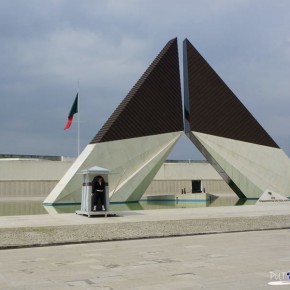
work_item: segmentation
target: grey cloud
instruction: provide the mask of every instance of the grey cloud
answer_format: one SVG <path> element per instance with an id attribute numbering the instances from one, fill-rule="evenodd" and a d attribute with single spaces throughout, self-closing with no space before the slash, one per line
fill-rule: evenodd
<path id="1" fill-rule="evenodd" d="M 167 41 L 171 38 L 178 36 L 180 55 L 182 51 L 182 40 L 187 37 L 265 128 L 289 155 L 290 151 L 289 139 L 290 135 L 289 130 L 281 130 L 281 123 L 288 122 L 290 49 L 289 44 L 289 1 L 246 0 L 234 1 L 229 0 L 133 1 L 54 0 L 50 1 L 26 0 L 2 0 L 0 4 L 0 94 L 3 104 L 0 108 L 1 153 L 14 153 L 64 155 L 75 155 L 76 131 L 75 120 L 71 129 L 64 132 L 63 130 L 69 110 L 76 93 L 78 79 L 80 83 L 80 109 L 82 148 L 87 144 L 136 82 Z M 172 156 L 178 158 L 200 158 L 198 154 L 190 149 L 187 140 L 182 139 Z"/>

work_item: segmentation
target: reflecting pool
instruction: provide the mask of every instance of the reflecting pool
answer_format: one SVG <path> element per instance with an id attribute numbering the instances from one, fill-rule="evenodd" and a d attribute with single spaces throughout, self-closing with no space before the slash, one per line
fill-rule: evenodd
<path id="1" fill-rule="evenodd" d="M 146 210 L 162 209 L 183 208 L 213 207 L 224 206 L 231 206 L 252 205 L 256 203 L 256 200 L 243 200 L 233 196 L 228 197 L 224 196 L 210 200 L 206 201 L 177 201 L 179 200 L 173 201 L 156 201 L 140 200 L 139 202 L 123 203 L 116 203 L 110 204 L 110 209 L 113 211 Z M 74 205 L 46 206 L 42 206 L 43 198 L 26 199 L 16 198 L 12 200 L 0 200 L 0 216 L 32 215 L 48 214 L 52 212 L 61 214 L 66 213 L 74 213 L 75 211 L 80 209 L 80 204 Z"/>

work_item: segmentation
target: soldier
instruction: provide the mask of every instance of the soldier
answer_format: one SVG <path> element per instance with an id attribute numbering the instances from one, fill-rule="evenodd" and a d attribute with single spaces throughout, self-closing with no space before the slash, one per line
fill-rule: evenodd
<path id="1" fill-rule="evenodd" d="M 101 176 L 97 176 L 93 179 L 92 184 L 92 211 L 97 210 L 98 210 L 97 206 L 100 200 L 102 207 L 102 209 L 100 209 L 106 211 L 105 204 L 105 182 L 103 177 Z"/>

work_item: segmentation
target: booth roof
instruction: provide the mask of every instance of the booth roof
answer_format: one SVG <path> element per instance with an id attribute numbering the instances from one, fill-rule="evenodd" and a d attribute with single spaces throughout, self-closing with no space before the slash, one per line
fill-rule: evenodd
<path id="1" fill-rule="evenodd" d="M 94 173 L 95 174 L 107 174 L 111 171 L 109 170 L 108 169 L 96 166 L 93 166 L 93 167 L 86 169 L 82 170 L 81 173 L 84 174 Z"/>

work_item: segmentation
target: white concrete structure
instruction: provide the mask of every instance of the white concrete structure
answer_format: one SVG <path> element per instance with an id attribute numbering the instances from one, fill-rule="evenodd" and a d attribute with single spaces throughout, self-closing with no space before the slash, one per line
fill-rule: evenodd
<path id="1" fill-rule="evenodd" d="M 172 148 L 179 138 L 182 132 L 171 133 L 154 136 L 149 136 L 119 141 L 106 142 L 93 144 L 89 144 L 45 200 L 43 204 L 64 203 L 76 203 L 80 202 L 80 197 L 82 178 L 80 174 L 81 170 L 95 166 L 99 166 L 110 170 L 109 178 L 110 190 L 109 195 L 111 201 L 134 201 L 139 200 L 170 152 Z"/>
<path id="2" fill-rule="evenodd" d="M 109 180 L 110 186 L 110 200 L 115 202 L 138 201 L 142 196 L 173 147 L 183 132 L 183 120 L 177 39 L 172 39 L 165 46 L 139 80 L 113 113 L 97 134 L 45 200 L 44 204 L 80 202 L 80 196 L 81 180 L 78 174 L 81 170 L 95 166 L 106 168 L 110 170 Z"/>
<path id="3" fill-rule="evenodd" d="M 283 203 L 290 203 L 290 199 L 282 195 L 275 192 L 269 190 L 265 190 L 265 191 L 257 201 L 256 204 L 261 204 L 259 205 L 266 204 L 273 204 L 282 202 Z"/>
<path id="4" fill-rule="evenodd" d="M 184 42 L 184 76 L 185 132 L 190 139 L 239 197 L 244 198 L 259 198 L 265 190 L 273 191 L 285 196 L 290 197 L 290 162 L 288 157 L 240 101 L 187 39 Z"/>
<path id="5" fill-rule="evenodd" d="M 290 197 L 290 160 L 281 148 L 275 148 L 251 143 L 195 132 L 189 132 L 189 136 L 195 144 L 199 143 L 198 147 L 202 147 L 205 154 L 211 156 L 208 158 L 215 161 L 214 167 L 228 183 L 233 182 L 247 198 L 259 198 L 265 190 L 273 191 L 285 196 Z"/>

